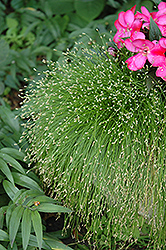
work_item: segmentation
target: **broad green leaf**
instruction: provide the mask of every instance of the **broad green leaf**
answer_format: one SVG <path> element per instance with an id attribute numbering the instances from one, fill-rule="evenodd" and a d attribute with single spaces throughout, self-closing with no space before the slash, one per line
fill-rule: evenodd
<path id="1" fill-rule="evenodd" d="M 16 149 L 12 148 L 9 148 L 8 147 L 0 149 L 0 152 L 5 153 L 11 156 L 11 154 L 13 158 L 23 161 L 23 160 L 25 156 L 26 155 L 22 152 Z"/>
<path id="2" fill-rule="evenodd" d="M 36 247 L 37 249 L 38 245 L 38 244 L 36 236 L 31 234 L 30 237 L 29 241 L 28 246 Z M 46 244 L 44 240 L 42 240 L 42 249 L 51 250 L 51 248 Z M 22 235 L 18 233 L 18 235 L 22 240 Z"/>
<path id="3" fill-rule="evenodd" d="M 50 249 L 59 250 L 72 250 L 72 248 L 69 248 L 71 247 L 65 245 L 64 243 L 57 239 L 54 239 L 46 237 L 47 238 L 44 237 L 45 242 L 52 248 Z"/>
<path id="4" fill-rule="evenodd" d="M 41 212 L 56 213 L 56 212 L 59 213 L 66 213 L 66 212 L 68 213 L 73 212 L 71 210 L 67 208 L 62 206 L 49 203 L 43 203 L 39 205 L 39 207 L 38 205 L 36 209 Z"/>
<path id="5" fill-rule="evenodd" d="M 0 207 L 0 229 L 2 229 L 3 228 L 4 218 L 5 211 L 4 211 L 3 207 Z"/>
<path id="6" fill-rule="evenodd" d="M 19 162 L 14 159 L 14 158 L 9 155 L 4 153 L 0 153 L 0 157 L 4 159 L 3 160 L 10 164 L 11 166 L 23 174 L 25 174 L 25 172 L 23 168 Z"/>
<path id="7" fill-rule="evenodd" d="M 51 9 L 53 14 L 59 14 L 59 15 L 68 13 L 74 10 L 74 0 L 48 0 L 48 3 Z"/>
<path id="8" fill-rule="evenodd" d="M 2 245 L 0 243 L 0 250 L 7 250 L 7 248 L 6 248 Z"/>
<path id="9" fill-rule="evenodd" d="M 21 174 L 16 172 L 12 172 L 13 178 L 14 178 L 14 182 L 19 185 L 30 189 L 34 189 L 37 190 L 42 191 L 42 190 L 38 184 L 36 183 L 38 182 L 36 182 L 27 176 Z"/>
<path id="10" fill-rule="evenodd" d="M 13 246 L 15 239 L 20 223 L 20 222 L 24 209 L 21 205 L 20 205 L 16 207 L 12 213 L 9 223 L 9 235 L 11 247 Z"/>
<path id="11" fill-rule="evenodd" d="M 15 10 L 20 8 L 24 7 L 24 1 L 20 0 L 12 0 L 11 3 L 11 5 Z"/>
<path id="12" fill-rule="evenodd" d="M 19 123 L 17 119 L 15 119 L 15 116 L 9 108 L 2 106 L 0 106 L 0 116 L 4 123 L 8 126 L 9 126 L 12 131 L 16 131 L 19 132 L 20 130 L 20 128 Z"/>
<path id="13" fill-rule="evenodd" d="M 10 51 L 9 46 L 7 42 L 3 39 L 1 39 L 0 42 L 0 68 L 2 68 L 7 64 L 10 62 L 10 53 L 9 55 Z"/>
<path id="14" fill-rule="evenodd" d="M 161 32 L 158 26 L 152 18 L 153 17 L 150 17 L 150 21 L 149 34 L 149 40 L 151 41 L 155 40 L 159 40 L 162 36 Z"/>
<path id="15" fill-rule="evenodd" d="M 0 229 L 0 241 L 9 241 L 9 234 L 8 236 L 7 232 L 3 231 L 4 230 Z"/>
<path id="16" fill-rule="evenodd" d="M 18 21 L 16 19 L 12 18 L 11 18 L 7 16 L 6 21 L 8 28 L 11 29 L 16 28 L 18 25 Z"/>
<path id="17" fill-rule="evenodd" d="M 0 94 L 1 96 L 4 92 L 5 88 L 4 81 L 3 83 L 0 79 Z"/>
<path id="18" fill-rule="evenodd" d="M 11 215 L 13 211 L 16 207 L 16 205 L 15 204 L 11 204 L 10 206 L 9 204 L 6 212 L 6 221 L 7 229 L 9 227 L 9 223 L 11 216 Z"/>
<path id="19" fill-rule="evenodd" d="M 30 236 L 31 228 L 31 210 L 28 208 L 27 207 L 24 211 L 22 221 L 22 225 L 21 223 L 22 229 L 22 239 L 23 249 L 26 250 L 26 248 L 27 248 Z"/>
<path id="20" fill-rule="evenodd" d="M 84 19 L 89 22 L 96 18 L 102 11 L 105 5 L 105 0 L 75 0 L 75 5 L 76 13 Z"/>
<path id="21" fill-rule="evenodd" d="M 12 248 L 10 244 L 8 245 L 8 249 L 6 250 L 18 250 L 18 248 L 16 243 L 15 241 L 13 245 Z M 18 241 L 18 243 L 19 243 L 19 242 Z"/>
<path id="22" fill-rule="evenodd" d="M 12 201 L 15 195 L 19 189 L 16 187 L 10 182 L 6 180 L 3 181 L 3 186 L 7 194 L 11 199 Z"/>
<path id="23" fill-rule="evenodd" d="M 41 249 L 42 245 L 43 233 L 42 227 L 42 223 L 40 215 L 38 211 L 36 210 L 34 211 L 32 211 L 31 216 L 33 226 L 37 239 L 39 249 Z"/>
<path id="24" fill-rule="evenodd" d="M 18 190 L 15 194 L 13 199 L 13 203 L 18 203 L 18 202 L 20 199 L 22 195 L 22 193 L 27 189 L 22 189 Z"/>
<path id="25" fill-rule="evenodd" d="M 32 196 L 32 200 L 31 200 L 25 205 L 29 206 L 32 206 L 35 202 L 46 203 L 54 203 L 57 204 L 57 203 L 61 204 L 52 198 L 45 195 L 39 195 L 41 196 L 37 196 L 33 198 Z"/>
<path id="26" fill-rule="evenodd" d="M 16 202 L 23 205 L 27 205 L 28 200 L 29 202 L 29 198 L 32 199 L 36 196 L 39 195 L 43 194 L 44 193 L 38 190 L 30 189 L 32 190 L 20 189 L 22 190 L 20 194 L 18 193 L 17 192 L 15 196 L 14 197 L 13 202 Z"/>
<path id="27" fill-rule="evenodd" d="M 0 158 L 0 169 L 7 178 L 9 180 L 14 184 L 14 180 L 11 172 L 7 164 L 4 160 Z"/>

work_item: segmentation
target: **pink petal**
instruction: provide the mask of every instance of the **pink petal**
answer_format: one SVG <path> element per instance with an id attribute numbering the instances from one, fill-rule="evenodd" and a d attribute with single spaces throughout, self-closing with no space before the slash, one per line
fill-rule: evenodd
<path id="1" fill-rule="evenodd" d="M 133 13 L 133 15 L 136 9 L 136 5 L 135 5 L 130 9 Z"/>
<path id="2" fill-rule="evenodd" d="M 126 62 L 128 64 L 127 66 L 130 70 L 135 71 L 140 69 L 143 68 L 146 61 L 146 57 L 144 56 L 140 53 L 138 53 L 138 54 L 127 59 Z"/>
<path id="3" fill-rule="evenodd" d="M 116 20 L 114 24 L 117 30 L 119 31 L 125 28 L 120 24 L 118 20 Z"/>
<path id="4" fill-rule="evenodd" d="M 126 25 L 131 27 L 132 24 L 134 20 L 134 15 L 132 11 L 130 10 L 126 11 L 126 12 L 124 16 L 126 24 Z"/>
<path id="5" fill-rule="evenodd" d="M 139 50 L 139 48 L 135 48 L 137 47 L 133 45 L 133 41 L 136 39 L 142 39 L 140 38 L 144 39 L 145 37 L 145 35 L 141 32 L 133 32 L 131 36 L 131 38 L 125 40 L 125 42 L 124 42 L 127 49 L 132 52 L 138 52 Z"/>
<path id="6" fill-rule="evenodd" d="M 156 71 L 156 76 L 159 77 L 164 78 L 162 79 L 166 80 L 166 65 L 165 65 L 158 67 L 158 69 Z"/>
<path id="7" fill-rule="evenodd" d="M 161 38 L 159 41 L 159 45 L 163 48 L 166 48 L 166 38 Z"/>
<path id="8" fill-rule="evenodd" d="M 148 47 L 149 51 L 150 50 L 155 46 L 151 41 L 143 39 L 137 39 L 133 41 L 133 45 L 143 50 L 144 47 Z"/>
<path id="9" fill-rule="evenodd" d="M 142 26 L 142 21 L 138 20 L 134 20 L 134 21 L 132 25 L 132 31 L 140 31 L 140 30 Z"/>
<path id="10" fill-rule="evenodd" d="M 162 35 L 166 37 L 166 25 L 158 25 L 159 28 L 162 34 Z"/>
<path id="11" fill-rule="evenodd" d="M 166 25 L 166 14 L 162 15 L 157 18 L 157 24 L 162 25 Z"/>
<path id="12" fill-rule="evenodd" d="M 166 8 L 166 3 L 165 2 L 161 2 L 158 6 L 158 9 L 161 10 L 165 8 Z"/>
<path id="13" fill-rule="evenodd" d="M 147 11 L 146 7 L 142 6 L 141 8 L 142 14 L 143 14 L 150 19 L 150 14 L 148 10 Z"/>
<path id="14" fill-rule="evenodd" d="M 120 12 L 118 16 L 118 20 L 121 26 L 122 25 L 124 27 L 126 27 L 126 23 L 124 19 L 125 12 L 121 11 L 123 12 Z"/>

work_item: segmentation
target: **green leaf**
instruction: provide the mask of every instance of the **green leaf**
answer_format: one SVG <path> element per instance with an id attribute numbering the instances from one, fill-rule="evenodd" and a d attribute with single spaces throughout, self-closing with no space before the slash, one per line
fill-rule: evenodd
<path id="1" fill-rule="evenodd" d="M 17 119 L 15 119 L 15 115 L 14 114 L 9 108 L 2 106 L 0 106 L 0 116 L 4 123 L 11 128 L 12 131 L 16 131 L 19 132 L 20 130 L 20 128 L 19 123 Z"/>
<path id="2" fill-rule="evenodd" d="M 35 198 L 35 196 L 43 194 L 44 193 L 38 190 L 30 189 L 32 190 L 21 189 L 20 191 L 19 189 L 20 193 L 18 191 L 15 195 L 13 201 L 15 203 L 26 205 L 27 205 L 27 200 L 28 202 L 30 197 L 32 200 L 34 196 Z"/>
<path id="3" fill-rule="evenodd" d="M 27 176 L 21 174 L 16 172 L 12 172 L 13 178 L 14 178 L 14 182 L 19 185 L 30 189 L 34 189 L 37 190 L 42 191 L 42 190 L 38 184 L 32 179 Z"/>
<path id="4" fill-rule="evenodd" d="M 105 0 L 75 0 L 75 5 L 76 13 L 80 16 L 87 21 L 91 21 L 97 17 L 98 17 L 100 13 L 101 13 L 105 5 Z"/>
<path id="5" fill-rule="evenodd" d="M 1 79 L 0 81 L 0 94 L 1 96 L 4 92 L 5 88 L 4 81 L 3 83 Z"/>
<path id="6" fill-rule="evenodd" d="M 59 213 L 66 213 L 66 212 L 68 213 L 73 212 L 71 210 L 67 208 L 62 206 L 49 203 L 44 203 L 40 204 L 37 208 L 37 210 L 41 212 L 56 213 L 56 212 Z"/>
<path id="7" fill-rule="evenodd" d="M 20 223 L 20 222 L 24 209 L 20 204 L 19 206 L 18 206 L 13 210 L 9 223 L 9 235 L 11 247 L 13 246 L 15 239 Z"/>
<path id="8" fill-rule="evenodd" d="M 8 147 L 0 149 L 0 152 L 5 153 L 11 156 L 11 154 L 13 158 L 23 161 L 23 160 L 25 156 L 26 155 L 22 152 L 16 149 L 12 148 L 9 148 Z"/>
<path id="9" fill-rule="evenodd" d="M 14 184 L 14 180 L 10 170 L 7 164 L 4 160 L 0 158 L 0 169 L 3 173 L 8 179 L 9 180 Z"/>
<path id="10" fill-rule="evenodd" d="M 9 241 L 9 237 L 7 233 L 1 229 L 0 230 L 0 241 Z"/>
<path id="11" fill-rule="evenodd" d="M 11 18 L 7 16 L 6 21 L 7 25 L 9 29 L 15 29 L 18 25 L 18 21 L 16 19 L 12 18 Z"/>
<path id="12" fill-rule="evenodd" d="M 12 201 L 15 195 L 19 189 L 13 185 L 14 184 L 6 180 L 3 181 L 3 186 L 5 190 L 5 191 L 10 198 Z"/>
<path id="13" fill-rule="evenodd" d="M 25 174 L 25 172 L 23 168 L 19 162 L 17 161 L 12 157 L 7 154 L 3 153 L 0 152 L 0 157 L 4 159 L 3 160 L 10 164 L 11 166 L 23 174 Z"/>
<path id="14" fill-rule="evenodd" d="M 8 207 L 6 211 L 6 221 L 7 229 L 9 227 L 9 223 L 11 216 L 12 213 L 16 206 L 15 204 L 10 204 L 12 205 L 8 205 Z"/>
<path id="15" fill-rule="evenodd" d="M 5 206 L 4 207 L 0 207 L 0 229 L 4 228 L 3 227 L 4 220 L 5 212 L 7 211 L 4 210 Z"/>
<path id="16" fill-rule="evenodd" d="M 20 8 L 24 7 L 24 1 L 20 0 L 12 0 L 11 2 L 11 6 L 16 10 Z"/>
<path id="17" fill-rule="evenodd" d="M 57 239 L 53 239 L 48 237 L 44 237 L 45 242 L 52 248 L 50 249 L 59 250 L 72 250 L 72 248 L 71 248 L 68 246 L 67 246 L 59 240 Z"/>
<path id="18" fill-rule="evenodd" d="M 7 250 L 7 248 L 6 248 L 2 245 L 0 243 L 0 250 Z"/>
<path id="19" fill-rule="evenodd" d="M 36 236 L 31 234 L 30 237 L 29 241 L 28 246 L 31 246 L 37 248 L 38 246 L 38 244 Z M 46 244 L 44 240 L 42 240 L 42 248 L 44 249 L 51 250 L 51 248 Z M 18 237 L 22 239 L 22 235 L 18 233 Z"/>
<path id="20" fill-rule="evenodd" d="M 159 40 L 162 36 L 161 32 L 158 26 L 152 18 L 153 17 L 150 17 L 150 21 L 149 34 L 149 40 L 151 41 L 155 40 Z"/>
<path id="21" fill-rule="evenodd" d="M 59 14 L 59 15 L 68 13 L 74 10 L 74 0 L 48 0 L 48 2 L 49 6 L 52 11 L 53 14 Z M 46 5 L 45 7 L 47 7 Z"/>
<path id="22" fill-rule="evenodd" d="M 22 239 L 23 249 L 26 250 L 26 248 L 27 248 L 30 236 L 31 228 L 31 210 L 28 208 L 26 208 L 23 214 L 22 223 Z"/>
<path id="23" fill-rule="evenodd" d="M 10 51 L 9 46 L 7 42 L 5 40 L 1 39 L 0 42 L 0 65 L 1 71 L 3 67 L 9 63 L 11 58 L 10 55 Z"/>
<path id="24" fill-rule="evenodd" d="M 39 195 L 41 196 L 37 196 L 33 198 L 32 196 L 33 199 L 29 201 L 26 205 L 28 206 L 32 206 L 34 203 L 35 202 L 39 201 L 41 203 L 52 203 L 56 204 L 59 203 L 59 204 L 61 203 L 57 201 L 52 198 L 45 195 Z"/>
<path id="25" fill-rule="evenodd" d="M 42 223 L 40 215 L 37 210 L 33 211 L 32 210 L 31 217 L 32 221 L 34 230 L 36 235 L 39 249 L 41 249 L 42 245 L 43 234 L 42 227 Z"/>

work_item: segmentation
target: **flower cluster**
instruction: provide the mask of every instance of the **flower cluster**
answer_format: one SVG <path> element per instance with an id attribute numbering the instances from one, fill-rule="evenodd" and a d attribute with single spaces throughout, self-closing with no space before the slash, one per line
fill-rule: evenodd
<path id="1" fill-rule="evenodd" d="M 128 50 L 137 54 L 134 55 L 126 60 L 127 66 L 131 71 L 136 71 L 144 67 L 147 60 L 153 67 L 157 67 L 156 70 L 156 76 L 161 78 L 166 81 L 166 58 L 165 54 L 166 50 L 166 2 L 161 2 L 158 6 L 158 11 L 150 13 L 143 5 L 140 12 L 135 13 L 136 6 L 133 7 L 125 12 L 123 11 L 119 13 L 118 18 L 115 22 L 115 26 L 117 30 L 113 40 L 116 44 L 118 48 L 125 46 Z M 110 47 L 108 51 L 111 51 Z"/>

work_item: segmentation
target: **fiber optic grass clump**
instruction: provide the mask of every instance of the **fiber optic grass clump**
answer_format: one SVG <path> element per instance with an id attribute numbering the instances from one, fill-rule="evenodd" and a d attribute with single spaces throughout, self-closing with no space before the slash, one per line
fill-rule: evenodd
<path id="1" fill-rule="evenodd" d="M 164 93 L 159 92 L 162 83 L 158 81 L 153 89 L 147 92 L 146 83 L 148 76 L 148 69 L 142 69 L 140 73 L 129 70 L 124 62 L 127 55 L 126 49 L 121 49 L 115 59 L 107 54 L 106 50 L 93 43 L 80 51 L 74 50 L 65 54 L 62 61 L 58 63 L 48 62 L 48 69 L 41 80 L 30 85 L 26 95 L 22 109 L 23 117 L 27 119 L 25 125 L 26 129 L 22 137 L 28 138 L 30 145 L 27 155 L 31 162 L 35 162 L 35 167 L 50 195 L 62 200 L 64 204 L 73 210 L 73 214 L 70 218 L 69 225 L 75 227 L 82 225 L 86 228 L 88 241 L 99 249 L 114 249 L 117 243 L 122 249 L 126 242 L 131 244 L 138 243 L 145 244 L 154 249 L 164 249 L 166 242 L 165 234 L 166 230 L 165 219 L 165 213 L 166 155 L 165 151 L 166 133 L 165 121 L 166 115 Z"/>

